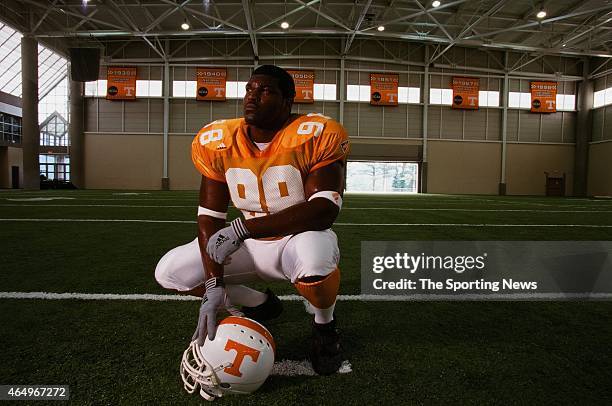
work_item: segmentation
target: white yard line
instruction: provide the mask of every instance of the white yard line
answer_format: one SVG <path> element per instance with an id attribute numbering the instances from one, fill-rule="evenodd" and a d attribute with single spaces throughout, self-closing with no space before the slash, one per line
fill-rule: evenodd
<path id="1" fill-rule="evenodd" d="M 433 212 L 437 211 L 478 212 L 515 212 L 540 213 L 612 213 L 612 210 L 594 210 L 591 208 L 581 206 L 584 210 L 554 210 L 542 209 L 538 210 L 528 209 L 477 209 L 455 208 L 405 208 L 383 207 L 345 207 L 341 210 L 378 210 L 383 211 L 387 210 L 392 211 L 418 211 Z M 0 204 L 0 207 L 60 207 L 64 208 L 79 207 L 98 207 L 121 208 L 194 208 L 195 211 L 195 205 L 140 205 L 118 204 L 26 204 Z"/>
<path id="2" fill-rule="evenodd" d="M 192 208 L 196 212 L 198 208 L 194 205 L 140 205 L 118 204 L 70 204 L 66 205 L 54 204 L 0 204 L 0 207 L 60 207 L 64 208 L 77 207 L 100 207 L 123 208 Z"/>
<path id="3" fill-rule="evenodd" d="M 612 299 L 612 293 L 586 293 L 523 293 L 501 294 L 464 294 L 458 295 L 438 294 L 382 295 L 363 294 L 359 295 L 338 295 L 337 301 L 387 302 L 432 301 L 439 301 L 458 300 L 462 301 L 481 300 L 530 300 L 589 299 L 608 300 Z M 89 293 L 64 293 L 42 292 L 0 292 L 0 299 L 27 299 L 50 300 L 99 300 L 164 301 L 198 301 L 202 299 L 196 296 L 178 295 L 138 294 L 111 294 Z M 304 301 L 303 297 L 296 295 L 282 295 L 278 297 L 284 301 Z"/>
<path id="4" fill-rule="evenodd" d="M 363 226 L 402 227 L 508 227 L 549 228 L 612 228 L 612 225 L 582 224 L 497 224 L 477 223 L 473 224 L 469 223 L 347 223 L 339 222 L 334 224 L 334 227 L 341 226 L 348 226 L 352 227 Z M 76 219 L 56 218 L 52 219 L 32 218 L 0 218 L 0 222 L 93 222 L 106 223 L 120 222 L 131 223 L 167 223 L 190 224 L 196 224 L 195 220 L 174 220 L 120 219 Z"/>

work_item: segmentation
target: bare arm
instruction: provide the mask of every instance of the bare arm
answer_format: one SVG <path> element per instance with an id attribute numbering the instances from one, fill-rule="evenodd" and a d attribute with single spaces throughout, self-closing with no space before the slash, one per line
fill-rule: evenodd
<path id="1" fill-rule="evenodd" d="M 323 230 L 331 227 L 339 213 L 339 207 L 331 201 L 325 198 L 316 198 L 290 207 L 279 212 L 262 217 L 253 218 L 244 222 L 251 238 L 259 238 L 288 235 L 313 230 Z M 320 191 L 335 191 L 342 195 L 344 183 L 344 162 L 340 160 L 316 170 L 308 175 L 305 184 L 305 199 Z"/>
<path id="2" fill-rule="evenodd" d="M 206 252 L 206 248 L 209 237 L 225 226 L 225 219 L 218 218 L 208 215 L 198 215 L 198 240 L 203 263 L 206 271 L 206 279 L 213 277 L 223 277 L 223 265 L 215 263 Z M 228 188 L 225 183 L 219 182 L 206 177 L 202 176 L 199 199 L 199 206 L 216 212 L 226 213 L 228 206 L 230 197 Z"/>

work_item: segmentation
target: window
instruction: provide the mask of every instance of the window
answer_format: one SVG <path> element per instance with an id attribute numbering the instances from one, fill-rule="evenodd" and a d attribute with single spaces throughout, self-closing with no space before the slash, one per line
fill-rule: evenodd
<path id="1" fill-rule="evenodd" d="M 430 88 L 430 104 L 448 105 L 452 105 L 452 89 L 442 89 Z"/>
<path id="2" fill-rule="evenodd" d="M 4 24 L 0 24 L 0 60 L 2 61 L 0 69 L 0 91 L 20 97 L 22 96 L 21 57 L 21 39 L 23 35 L 17 31 Z M 38 85 L 39 95 L 45 94 L 67 75 L 67 60 L 64 58 L 41 45 L 38 45 Z"/>
<path id="3" fill-rule="evenodd" d="M 509 108 L 531 109 L 531 94 L 528 92 L 509 92 Z M 556 99 L 556 106 L 557 110 L 562 111 L 575 111 L 575 95 L 557 94 Z"/>
<path id="4" fill-rule="evenodd" d="M 347 93 L 346 97 L 347 101 L 361 101 L 370 102 L 370 86 L 364 85 L 347 85 Z"/>
<path id="5" fill-rule="evenodd" d="M 412 87 L 398 87 L 398 102 L 401 103 L 417 104 L 420 103 L 420 88 Z"/>
<path id="6" fill-rule="evenodd" d="M 136 97 L 162 97 L 162 80 L 136 80 Z"/>
<path id="7" fill-rule="evenodd" d="M 5 113 L 0 113 L 0 141 L 3 141 L 17 144 L 21 143 L 22 129 L 22 118 Z"/>
<path id="8" fill-rule="evenodd" d="M 247 81 L 226 81 L 226 97 L 229 98 L 240 98 L 240 99 L 244 97 L 246 93 L 246 87 Z"/>
<path id="9" fill-rule="evenodd" d="M 407 162 L 382 162 L 370 161 L 368 162 L 348 162 L 347 169 L 347 191 L 352 192 L 404 193 L 417 193 L 418 189 L 418 164 Z"/>
<path id="10" fill-rule="evenodd" d="M 162 97 L 163 93 L 161 80 L 136 80 L 136 97 Z M 107 80 L 103 79 L 85 83 L 85 97 L 106 97 L 107 87 Z"/>
<path id="11" fill-rule="evenodd" d="M 70 181 L 70 161 L 68 155 L 61 155 L 41 154 L 39 157 L 39 173 L 47 179 L 50 180 L 61 180 Z"/>
<path id="12" fill-rule="evenodd" d="M 172 81 L 172 93 L 173 97 L 190 98 L 196 98 L 197 85 L 197 81 Z"/>
<path id="13" fill-rule="evenodd" d="M 522 108 L 531 109 L 531 94 L 527 92 L 509 92 L 508 107 L 513 108 Z"/>
<path id="14" fill-rule="evenodd" d="M 479 107 L 499 107 L 500 103 L 499 97 L 500 95 L 498 91 L 479 91 Z"/>
<path id="15" fill-rule="evenodd" d="M 594 108 L 612 104 L 612 87 L 606 89 L 594 92 Z"/>
<path id="16" fill-rule="evenodd" d="M 38 106 L 38 120 L 39 124 L 43 123 L 46 119 L 55 113 L 59 113 L 64 119 L 67 119 L 69 115 L 68 102 L 68 79 L 64 78 L 39 101 Z"/>
<path id="17" fill-rule="evenodd" d="M 314 100 L 336 100 L 336 84 L 318 84 L 314 83 Z"/>
<path id="18" fill-rule="evenodd" d="M 68 122 L 60 113 L 54 112 L 40 124 L 40 146 L 68 146 Z"/>
<path id="19" fill-rule="evenodd" d="M 347 101 L 355 101 L 370 102 L 370 86 L 366 85 L 347 85 L 347 93 L 346 97 Z M 414 87 L 400 87 L 398 89 L 398 103 L 405 103 L 416 104 L 420 103 L 420 88 Z"/>
<path id="20" fill-rule="evenodd" d="M 575 109 L 575 95 L 557 94 L 556 99 L 556 106 L 557 110 L 562 111 L 574 111 Z"/>
<path id="21" fill-rule="evenodd" d="M 605 105 L 605 97 L 606 89 L 594 92 L 594 102 L 593 107 L 595 108 L 600 107 Z"/>

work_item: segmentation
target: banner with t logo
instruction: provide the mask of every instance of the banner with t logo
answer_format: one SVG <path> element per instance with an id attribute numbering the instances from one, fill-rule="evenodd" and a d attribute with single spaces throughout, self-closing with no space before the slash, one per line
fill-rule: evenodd
<path id="1" fill-rule="evenodd" d="M 530 82 L 531 100 L 531 112 L 542 113 L 552 113 L 556 112 L 557 82 L 535 81 Z"/>
<path id="2" fill-rule="evenodd" d="M 463 77 L 453 77 L 452 80 L 453 97 L 452 108 L 459 109 L 479 109 L 479 78 Z"/>
<path id="3" fill-rule="evenodd" d="M 370 73 L 370 91 L 371 95 L 370 102 L 371 105 L 393 106 L 398 106 L 398 92 L 399 74 L 388 74 Z"/>
<path id="4" fill-rule="evenodd" d="M 107 67 L 107 92 L 106 99 L 111 100 L 132 100 L 136 99 L 136 87 L 137 67 Z"/>
<path id="5" fill-rule="evenodd" d="M 298 103 L 307 104 L 314 103 L 314 78 L 315 76 L 314 71 L 300 70 L 286 70 L 292 77 L 294 81 L 296 94 L 294 99 L 294 103 Z"/>
<path id="6" fill-rule="evenodd" d="M 225 68 L 197 68 L 197 81 L 196 100 L 214 101 L 226 101 L 226 82 L 227 72 Z"/>

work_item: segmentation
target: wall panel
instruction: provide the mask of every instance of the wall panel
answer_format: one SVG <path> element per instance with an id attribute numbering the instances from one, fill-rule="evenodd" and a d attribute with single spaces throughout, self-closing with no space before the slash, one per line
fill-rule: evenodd
<path id="1" fill-rule="evenodd" d="M 438 141 L 432 140 L 428 145 L 428 193 L 437 193 L 478 194 L 497 194 L 499 181 L 501 162 L 501 145 L 497 143 Z"/>
<path id="2" fill-rule="evenodd" d="M 123 131 L 123 101 L 111 101 L 100 98 L 99 101 L 99 117 L 98 121 L 99 125 L 99 132 L 119 132 Z"/>
<path id="3" fill-rule="evenodd" d="M 612 158 L 612 142 L 602 142 L 604 143 L 590 144 L 589 149 L 588 178 L 587 193 L 591 196 L 612 196 Z"/>
<path id="4" fill-rule="evenodd" d="M 441 124 L 441 139 L 462 139 L 463 133 L 463 110 L 453 109 L 447 106 L 443 106 L 441 109 L 441 118 L 440 116 Z"/>
<path id="5" fill-rule="evenodd" d="M 124 131 L 129 132 L 148 132 L 148 112 L 149 108 L 147 99 L 138 99 L 131 101 L 125 103 L 124 120 Z"/>
<path id="6" fill-rule="evenodd" d="M 163 137 L 150 135 L 118 134 L 85 134 L 84 168 L 85 174 L 85 187 L 89 189 L 140 189 L 153 190 L 160 189 L 163 166 Z"/>
<path id="7" fill-rule="evenodd" d="M 552 175 L 559 176 L 566 175 L 566 195 L 571 195 L 573 188 L 574 154 L 574 145 L 548 145 L 526 144 L 509 144 L 507 151 L 507 195 L 545 195 L 546 172 Z"/>

